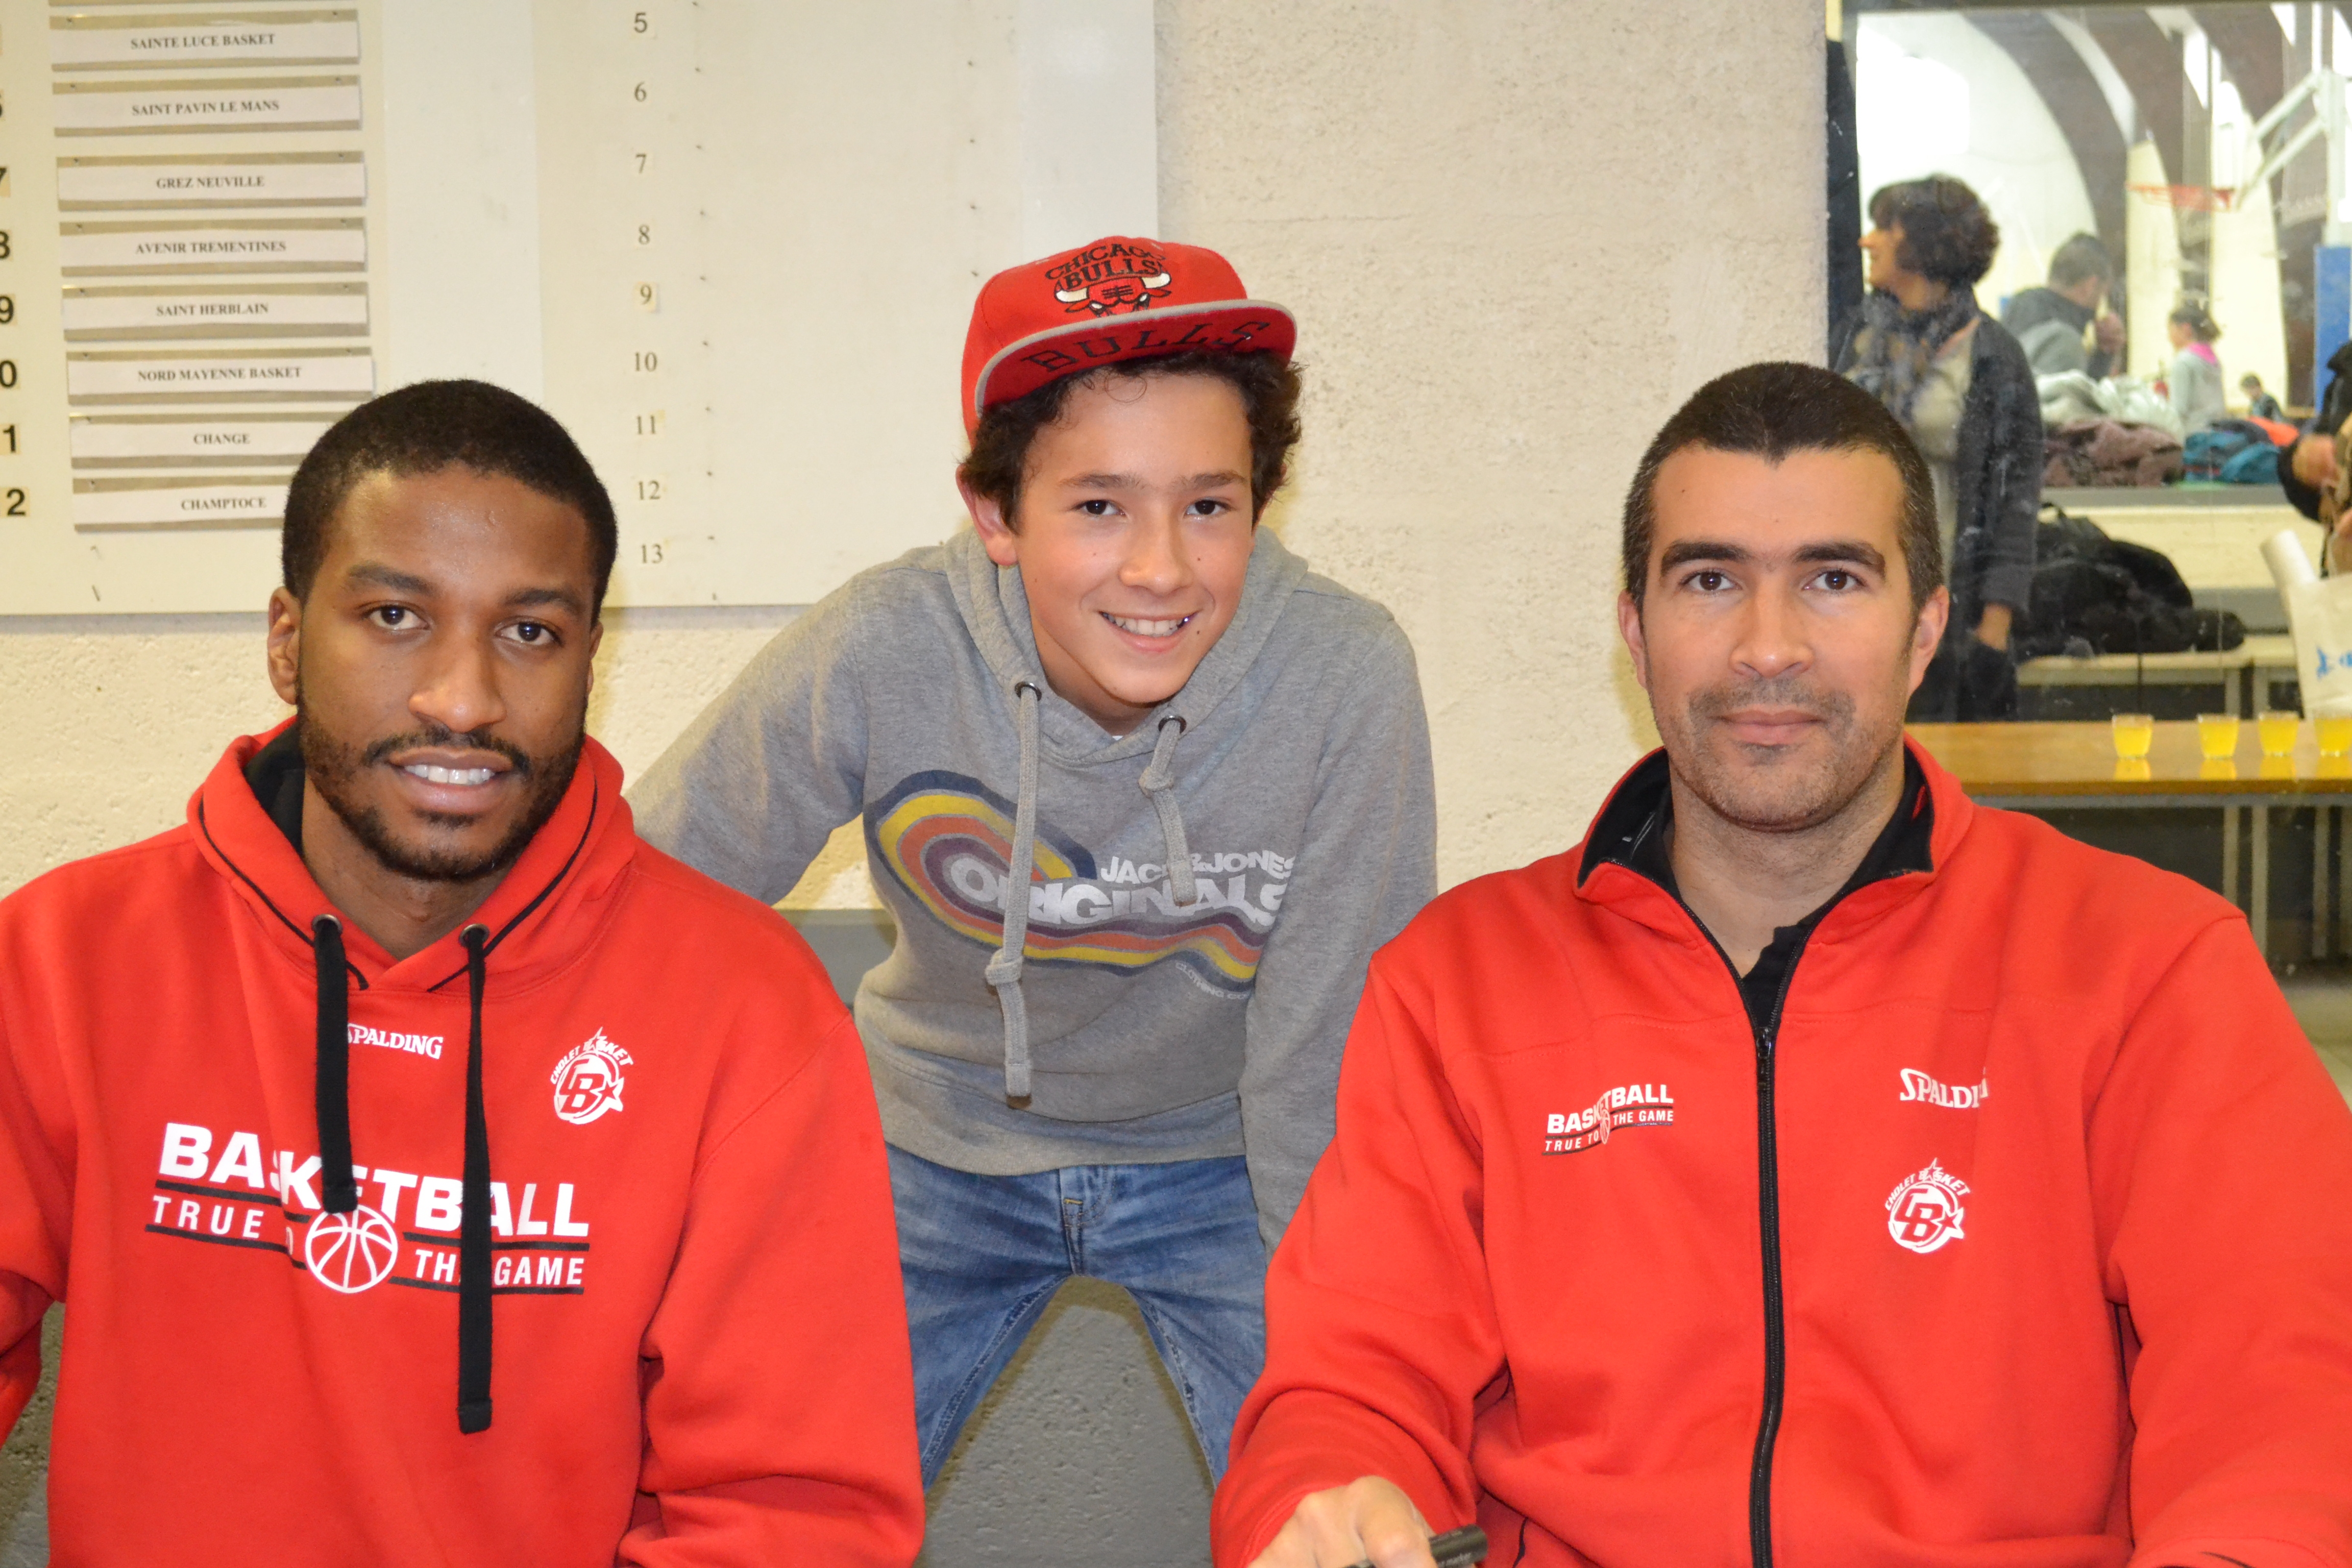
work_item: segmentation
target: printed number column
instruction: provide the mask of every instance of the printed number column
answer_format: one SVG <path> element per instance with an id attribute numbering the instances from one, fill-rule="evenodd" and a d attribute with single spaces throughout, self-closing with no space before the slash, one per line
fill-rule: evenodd
<path id="1" fill-rule="evenodd" d="M 671 542 L 664 521 L 674 505 L 667 463 L 666 380 L 661 363 L 666 336 L 661 332 L 664 284 L 661 265 L 670 218 L 659 211 L 659 180 L 671 149 L 671 139 L 661 133 L 674 114 L 676 89 L 661 76 L 657 6 L 631 5 L 625 21 L 630 82 L 624 113 L 630 132 L 624 181 L 630 196 L 627 242 L 637 279 L 630 288 L 630 303 L 636 314 L 622 341 L 631 343 L 631 464 L 628 477 L 615 490 L 635 526 L 635 566 L 652 570 L 668 563 Z"/>
<path id="2" fill-rule="evenodd" d="M 14 137 L 4 100 L 0 100 L 0 517 L 22 520 L 31 515 L 28 493 L 22 481 L 19 456 L 21 444 L 18 393 L 19 373 L 16 345 L 17 276 L 13 193 Z"/>

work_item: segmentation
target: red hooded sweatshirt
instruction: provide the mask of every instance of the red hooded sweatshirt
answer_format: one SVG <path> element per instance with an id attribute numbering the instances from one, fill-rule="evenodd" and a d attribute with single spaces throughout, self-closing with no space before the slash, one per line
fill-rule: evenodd
<path id="1" fill-rule="evenodd" d="M 636 841 L 613 758 L 592 740 L 560 807 L 473 919 L 488 935 L 477 986 L 459 933 L 398 963 L 347 922 L 347 1026 L 348 1120 L 357 1206 L 328 1213 L 319 1108 L 321 994 L 312 923 L 329 906 L 243 772 L 267 736 L 236 741 L 170 833 L 50 873 L 0 903 L 0 1413 L 12 1424 L 37 1381 L 40 1315 L 52 1300 L 68 1303 L 48 1479 L 53 1562 L 113 1564 L 907 1564 L 922 1533 L 909 1363 L 884 1150 L 863 1050 L 821 966 L 781 918 Z M 488 1427 L 463 1433 L 458 1418 L 460 1230 L 476 991 L 491 1208 Z"/>
<path id="2" fill-rule="evenodd" d="M 1577 850 L 1454 889 L 1376 957 L 1342 1069 L 1337 1132 L 1270 1270 L 1268 1369 L 1244 1408 L 1214 1510 L 1215 1562 L 1234 1568 L 1257 1555 L 1307 1493 L 1376 1474 L 1402 1485 L 1436 1529 L 1483 1523 L 1496 1567 L 1785 1564 L 1792 1568 L 2311 1568 L 2352 1566 L 2352 1121 L 2231 907 L 2181 879 L 2073 841 L 2030 817 L 1973 806 L 1949 774 L 1914 751 L 1926 784 L 1907 822 L 1921 842 L 1831 905 L 1754 1022 L 1726 959 L 1668 886 L 1639 868 L 1666 783 L 1662 752 L 1629 773 Z"/>

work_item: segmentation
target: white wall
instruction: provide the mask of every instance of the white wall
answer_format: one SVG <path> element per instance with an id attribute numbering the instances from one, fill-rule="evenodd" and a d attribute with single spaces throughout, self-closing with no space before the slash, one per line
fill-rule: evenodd
<path id="1" fill-rule="evenodd" d="M 2168 205 L 2137 194 L 2127 195 L 2126 205 L 2126 368 L 2131 374 L 2150 380 L 2163 377 L 2174 353 L 2167 334 L 2167 317 L 2179 298 L 2182 264 L 2177 220 Z M 2126 185 L 2159 186 L 2170 180 L 2153 140 L 2142 140 L 2128 150 Z"/>
<path id="2" fill-rule="evenodd" d="M 261 615 L 215 616 L 0 618 L 0 731 L 17 737 L 0 776 L 0 802 L 9 830 L 0 836 L 0 887 L 11 888 L 55 864 L 152 834 L 184 816 L 185 801 L 231 734 L 265 727 L 283 712 L 265 679 Z"/>
<path id="3" fill-rule="evenodd" d="M 1639 448 L 1677 403 L 1710 375 L 1759 357 L 1820 358 L 1823 340 L 1822 12 L 1801 0 L 1735 6 L 1702 3 L 1298 4 L 1272 16 L 1244 0 L 1192 0 L 1161 7 L 1161 212 L 1172 237 L 1226 248 L 1253 292 L 1297 310 L 1309 390 L 1297 484 L 1281 512 L 1286 539 L 1318 568 L 1390 605 L 1414 639 L 1434 730 L 1441 819 L 1440 868 L 1447 883 L 1566 847 L 1650 733 L 1614 633 L 1618 509 Z"/>
<path id="4" fill-rule="evenodd" d="M 2216 347 L 2224 373 L 2225 396 L 2233 408 L 2246 404 L 2237 384 L 2245 374 L 2258 374 L 2275 396 L 2287 385 L 2287 348 L 2281 281 L 2279 237 L 2268 181 L 2250 187 L 2246 183 L 2263 163 L 2263 146 L 2251 135 L 2254 117 L 2247 112 L 2236 87 L 2226 79 L 2215 82 L 2210 164 L 2213 184 L 2240 191 L 2235 208 L 2212 215 L 2210 267 L 2210 310 L 2224 335 Z"/>

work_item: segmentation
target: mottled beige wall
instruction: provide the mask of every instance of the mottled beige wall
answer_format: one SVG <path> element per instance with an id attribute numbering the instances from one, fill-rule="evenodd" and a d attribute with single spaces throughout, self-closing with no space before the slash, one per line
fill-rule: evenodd
<path id="1" fill-rule="evenodd" d="M 1652 732 L 1614 633 L 1616 510 L 1640 447 L 1677 402 L 1713 374 L 1759 357 L 1820 358 L 1823 336 L 1822 11 L 1817 1 L 1622 0 L 1580 4 L 1173 0 L 1160 6 L 1161 215 L 1168 237 L 1227 249 L 1252 291 L 1297 311 L 1311 390 L 1296 487 L 1284 510 L 1284 537 L 1320 569 L 1385 601 L 1417 647 L 1436 747 L 1442 878 L 1449 883 L 1565 847 Z"/>
<path id="2" fill-rule="evenodd" d="M 255 616 L 0 617 L 0 736 L 7 737 L 0 779 L 0 890 L 8 889 L 58 863 L 151 835 L 182 819 L 186 800 L 231 733 L 266 727 L 283 711 L 268 685 L 263 660 L 263 618 Z"/>

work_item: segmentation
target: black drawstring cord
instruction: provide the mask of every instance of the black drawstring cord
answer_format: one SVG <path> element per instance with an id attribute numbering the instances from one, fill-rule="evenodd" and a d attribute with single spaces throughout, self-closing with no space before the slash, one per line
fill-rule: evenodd
<path id="1" fill-rule="evenodd" d="M 458 1284 L 458 1424 L 463 1434 L 485 1431 L 493 1419 L 490 1389 L 492 1323 L 491 1181 L 483 1080 L 482 1013 L 488 931 L 479 923 L 465 927 L 460 939 L 466 950 L 469 996 L 469 1024 Z"/>
<path id="2" fill-rule="evenodd" d="M 358 1207 L 358 1191 L 354 1178 L 349 1106 L 348 971 L 340 922 L 333 915 L 321 913 L 311 921 L 316 973 L 316 1114 L 320 1156 L 323 1210 L 346 1215 Z"/>

